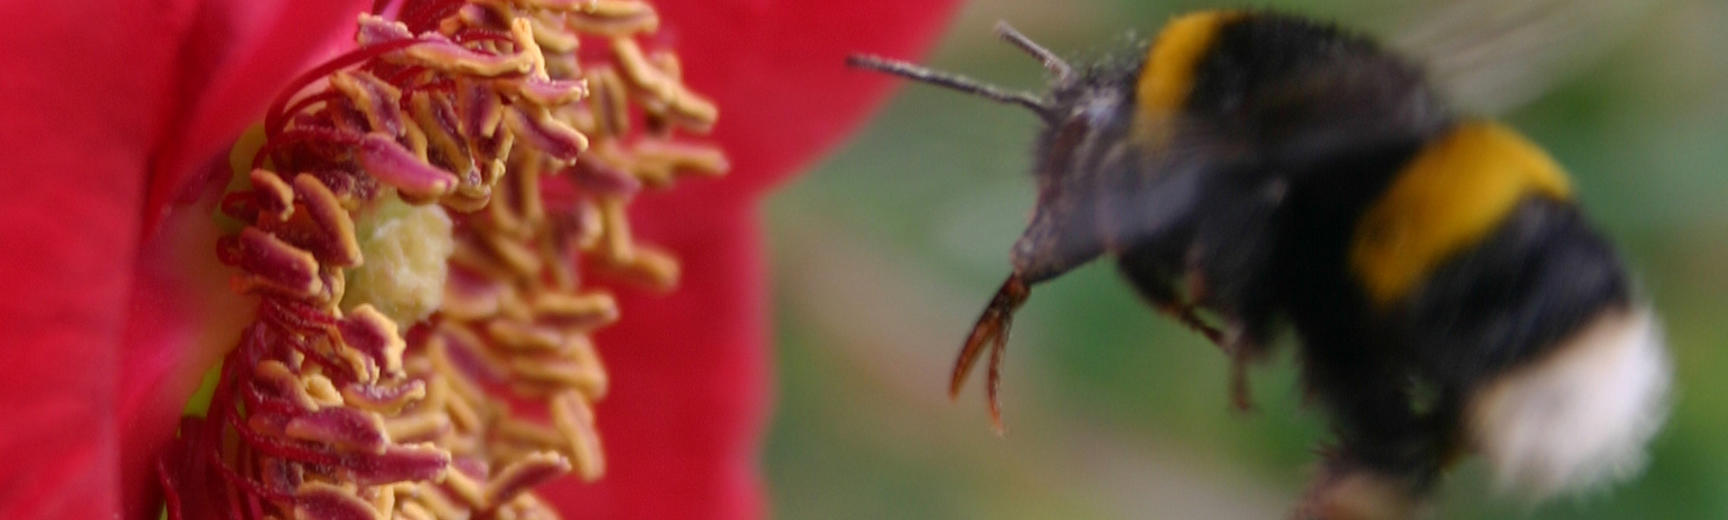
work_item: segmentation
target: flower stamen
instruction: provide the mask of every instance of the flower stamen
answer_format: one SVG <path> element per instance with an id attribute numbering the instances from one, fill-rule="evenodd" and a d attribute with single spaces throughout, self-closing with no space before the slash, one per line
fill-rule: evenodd
<path id="1" fill-rule="evenodd" d="M 617 301 L 605 290 L 585 284 L 577 265 L 594 265 L 601 276 L 664 288 L 674 285 L 679 268 L 670 255 L 633 239 L 625 206 L 640 189 L 664 187 L 682 175 L 718 175 L 728 167 L 718 149 L 680 141 L 675 131 L 706 132 L 718 112 L 684 85 L 671 53 L 644 51 L 633 38 L 659 25 L 651 5 L 635 0 L 475 2 L 408 0 L 400 22 L 362 14 L 355 49 L 295 78 L 269 108 L 260 145 L 239 190 L 225 195 L 220 210 L 243 225 L 218 243 L 217 258 L 238 270 L 232 287 L 261 300 L 255 320 L 224 359 L 205 418 L 188 417 L 157 469 L 170 519 L 192 511 L 242 518 L 555 518 L 532 489 L 568 473 L 589 481 L 602 477 L 605 463 L 592 404 L 606 394 L 609 377 L 590 334 L 620 319 Z M 587 38 L 610 46 L 610 63 L 579 64 L 575 52 Z"/>

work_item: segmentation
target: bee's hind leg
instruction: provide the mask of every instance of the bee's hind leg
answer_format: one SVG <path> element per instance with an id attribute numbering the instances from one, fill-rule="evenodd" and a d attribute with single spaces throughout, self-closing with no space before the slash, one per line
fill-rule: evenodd
<path id="1" fill-rule="evenodd" d="M 1196 304 L 1182 296 L 1175 286 L 1180 273 L 1171 266 L 1176 265 L 1147 247 L 1133 250 L 1119 258 L 1118 265 L 1122 273 L 1151 307 L 1201 335 L 1227 355 L 1231 359 L 1230 388 L 1232 407 L 1245 412 L 1253 408 L 1247 373 L 1247 365 L 1263 353 L 1263 345 L 1248 332 L 1251 327 L 1243 323 L 1233 321 L 1225 331 L 1207 322 L 1198 312 Z M 1188 281 L 1190 296 L 1203 291 L 1203 286 L 1196 273 L 1190 273 Z"/>
<path id="2" fill-rule="evenodd" d="M 1252 393 L 1247 372 L 1249 364 L 1260 357 L 1264 350 L 1263 344 L 1249 338 L 1242 324 L 1231 324 L 1224 336 L 1224 342 L 1220 346 L 1230 358 L 1230 369 L 1229 384 L 1232 405 L 1236 410 L 1244 412 L 1253 411 Z"/>
<path id="3" fill-rule="evenodd" d="M 1397 476 L 1361 464 L 1342 452 L 1328 449 L 1323 451 L 1324 460 L 1301 500 L 1289 516 L 1293 520 L 1401 520 L 1415 516 L 1419 508 L 1419 490 Z"/>

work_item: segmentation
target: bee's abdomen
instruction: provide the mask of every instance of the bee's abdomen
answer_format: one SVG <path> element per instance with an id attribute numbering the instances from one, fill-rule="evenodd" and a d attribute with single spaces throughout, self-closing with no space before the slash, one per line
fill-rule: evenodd
<path id="1" fill-rule="evenodd" d="M 1656 319 L 1633 295 L 1632 283 L 1612 246 L 1590 226 L 1576 206 L 1566 199 L 1526 186 L 1503 211 L 1494 207 L 1488 232 L 1465 240 L 1389 303 L 1375 304 L 1373 334 L 1384 334 L 1376 343 L 1393 347 L 1418 379 L 1434 382 L 1463 407 L 1458 440 L 1483 454 L 1502 486 L 1536 498 L 1589 488 L 1633 474 L 1642 463 L 1645 446 L 1664 414 L 1669 369 Z M 1454 201 L 1456 205 L 1484 204 L 1480 201 Z"/>
<path id="2" fill-rule="evenodd" d="M 1570 196 L 1569 182 L 1561 169 L 1540 149 L 1512 130 L 1491 122 L 1466 121 L 1428 141 L 1406 165 L 1395 173 L 1388 188 L 1366 208 L 1355 227 L 1348 253 L 1350 269 L 1372 305 L 1381 308 L 1393 307 L 1409 297 L 1443 263 L 1478 244 L 1504 225 L 1520 204 L 1533 197 L 1565 202 Z"/>
<path id="3" fill-rule="evenodd" d="M 1459 439 L 1482 454 L 1503 487 L 1534 498 L 1584 490 L 1631 475 L 1641 467 L 1646 445 L 1665 413 L 1669 368 L 1656 318 L 1633 294 L 1632 284 L 1610 244 L 1591 228 L 1573 204 L 1540 197 L 1525 197 L 1491 235 L 1440 266 L 1386 318 L 1393 332 L 1387 343 L 1405 347 L 1415 373 L 1456 393 L 1463 406 Z"/>
<path id="4" fill-rule="evenodd" d="M 1612 246 L 1589 226 L 1574 204 L 1539 196 L 1527 196 L 1518 201 L 1492 232 L 1439 265 L 1401 300 L 1383 312 L 1395 344 L 1405 346 L 1424 377 L 1448 387 L 1466 388 L 1538 358 L 1606 309 L 1627 309 L 1631 304 L 1631 284 Z"/>
<path id="5" fill-rule="evenodd" d="M 1362 315 L 1376 324 L 1366 332 L 1377 344 L 1388 345 L 1409 357 L 1417 375 L 1447 388 L 1468 389 L 1543 354 L 1605 310 L 1630 306 L 1630 282 L 1612 246 L 1591 227 L 1573 202 L 1566 174 L 1541 150 L 1511 130 L 1494 123 L 1468 120 L 1426 142 L 1390 179 L 1390 184 L 1366 206 L 1354 226 L 1347 251 L 1347 270 L 1365 308 Z"/>

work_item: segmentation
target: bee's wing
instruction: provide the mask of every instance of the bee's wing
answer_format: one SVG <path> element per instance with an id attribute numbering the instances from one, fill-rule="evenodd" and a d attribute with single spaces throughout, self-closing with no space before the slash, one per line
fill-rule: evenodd
<path id="1" fill-rule="evenodd" d="M 1508 111 L 1533 100 L 1573 76 L 1609 50 L 1629 32 L 1657 2 L 1614 0 L 1460 0 L 1430 2 L 1408 14 L 1408 21 L 1391 34 L 1390 45 L 1425 64 L 1431 79 L 1452 101 L 1468 111 L 1492 114 Z"/>

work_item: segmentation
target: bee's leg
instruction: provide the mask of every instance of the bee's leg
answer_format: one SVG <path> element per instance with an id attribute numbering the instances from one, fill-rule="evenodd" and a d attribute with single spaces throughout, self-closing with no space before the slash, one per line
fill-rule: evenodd
<path id="1" fill-rule="evenodd" d="M 1235 356 L 1235 345 L 1228 341 L 1223 331 L 1212 325 L 1207 323 L 1197 314 L 1195 305 L 1190 302 L 1173 302 L 1168 304 L 1157 304 L 1156 307 L 1158 311 L 1174 319 L 1179 323 L 1200 334 L 1210 342 L 1228 354 Z"/>
<path id="2" fill-rule="evenodd" d="M 1230 390 L 1232 405 L 1236 410 L 1245 412 L 1253 410 L 1252 394 L 1248 379 L 1247 368 L 1249 364 L 1264 349 L 1259 343 L 1248 338 L 1244 325 L 1237 323 L 1230 326 L 1225 334 L 1225 342 L 1222 347 L 1230 357 L 1231 364 L 1230 379 Z"/>
<path id="3" fill-rule="evenodd" d="M 1178 265 L 1167 261 L 1154 250 L 1142 247 L 1134 249 L 1119 258 L 1118 266 L 1124 275 L 1153 308 L 1200 334 L 1226 354 L 1231 359 L 1230 390 L 1232 406 L 1238 410 L 1247 411 L 1253 408 L 1247 377 L 1247 364 L 1262 351 L 1259 341 L 1248 334 L 1249 325 L 1232 322 L 1227 333 L 1206 322 L 1197 314 L 1195 303 L 1183 299 L 1174 285 L 1179 273 L 1169 266 Z M 1197 275 L 1191 274 L 1188 280 L 1190 295 L 1204 291 L 1204 285 Z"/>
<path id="4" fill-rule="evenodd" d="M 1291 517 L 1302 520 L 1398 520 L 1419 517 L 1425 498 L 1436 483 L 1440 470 L 1453 464 L 1463 453 L 1461 444 L 1450 441 L 1453 430 L 1431 422 L 1427 430 L 1401 440 L 1346 440 L 1338 446 L 1321 450 L 1322 460 L 1319 470 Z M 1385 450 L 1386 446 L 1399 446 L 1408 451 L 1389 458 Z M 1431 417 L 1443 423 L 1452 419 Z"/>
<path id="5" fill-rule="evenodd" d="M 1419 493 L 1396 477 L 1362 465 L 1339 453 L 1326 453 L 1318 473 L 1291 515 L 1292 520 L 1399 520 L 1414 517 L 1419 505 Z"/>
<path id="6" fill-rule="evenodd" d="M 1175 283 L 1183 274 L 1179 267 L 1180 263 L 1171 261 L 1169 255 L 1149 246 L 1135 247 L 1118 258 L 1118 269 L 1151 307 L 1202 335 L 1212 343 L 1229 353 L 1223 332 L 1206 322 L 1199 316 L 1193 303 L 1184 299 L 1177 289 Z"/>
<path id="7" fill-rule="evenodd" d="M 1222 331 L 1215 331 L 1207 335 L 1229 358 L 1231 363 L 1229 381 L 1232 406 L 1239 411 L 1251 411 L 1253 407 L 1247 373 L 1248 364 L 1264 355 L 1264 344 L 1261 338 L 1265 337 L 1270 312 L 1257 306 L 1253 312 L 1224 312 L 1228 322 Z M 1194 302 L 1205 302 L 1213 295 L 1208 292 L 1207 277 L 1202 269 L 1191 269 L 1187 281 L 1187 293 Z M 1187 312 L 1191 314 L 1197 303 L 1189 303 Z"/>

